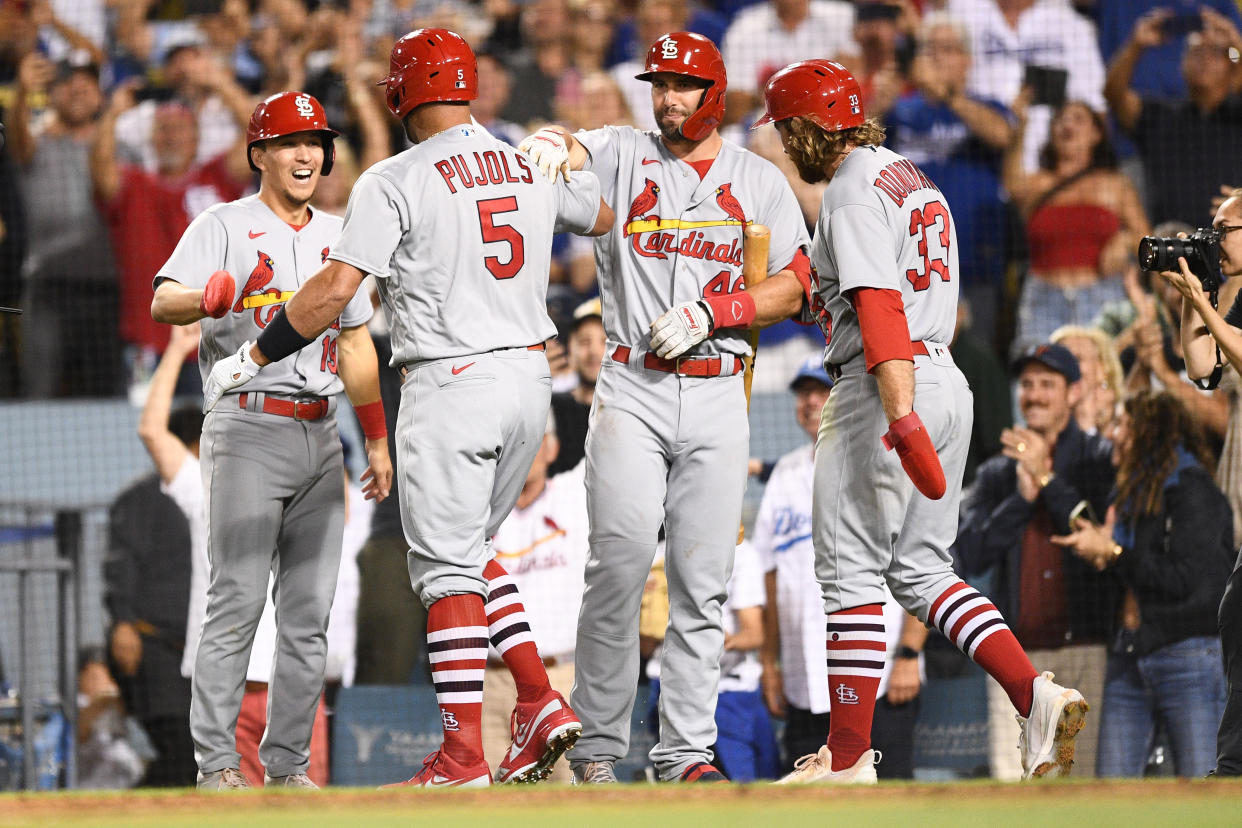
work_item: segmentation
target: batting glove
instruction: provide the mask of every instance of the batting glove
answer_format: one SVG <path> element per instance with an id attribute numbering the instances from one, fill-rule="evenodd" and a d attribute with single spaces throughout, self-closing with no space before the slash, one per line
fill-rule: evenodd
<path id="1" fill-rule="evenodd" d="M 940 499 L 946 492 L 946 482 L 942 467 L 929 435 L 917 412 L 913 412 L 893 422 L 888 432 L 881 437 L 885 449 L 896 449 L 904 470 L 922 494 L 932 500 Z"/>
<path id="2" fill-rule="evenodd" d="M 542 128 L 522 141 L 518 147 L 519 151 L 527 153 L 546 177 L 555 182 L 558 175 L 563 176 L 566 182 L 570 182 L 570 172 L 568 160 L 569 154 L 564 135 L 549 128 Z"/>
<path id="3" fill-rule="evenodd" d="M 667 311 L 651 324 L 650 345 L 658 356 L 664 358 L 677 358 L 707 338 L 713 330 L 712 316 L 708 305 L 700 299 L 682 303 Z"/>
<path id="4" fill-rule="evenodd" d="M 210 412 L 225 393 L 244 384 L 257 375 L 262 368 L 250 358 L 249 352 L 254 342 L 247 340 L 234 354 L 215 363 L 212 368 L 204 387 L 204 412 Z"/>
<path id="5" fill-rule="evenodd" d="M 203 290 L 199 306 L 200 311 L 206 316 L 218 319 L 226 314 L 234 300 L 235 284 L 233 277 L 226 271 L 218 270 L 210 276 Z"/>

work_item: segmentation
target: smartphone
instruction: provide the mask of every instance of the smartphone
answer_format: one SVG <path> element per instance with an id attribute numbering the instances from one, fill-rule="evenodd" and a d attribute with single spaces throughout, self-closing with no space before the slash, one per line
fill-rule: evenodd
<path id="1" fill-rule="evenodd" d="M 898 5 L 893 5 L 883 2 L 870 2 L 857 5 L 856 10 L 856 22 L 865 22 L 877 20 L 895 21 L 900 17 L 901 9 Z"/>
<path id="2" fill-rule="evenodd" d="M 1031 87 L 1033 94 L 1031 103 L 1037 105 L 1049 105 L 1055 108 L 1060 106 L 1066 101 L 1066 91 L 1068 76 L 1067 70 L 1061 68 L 1033 65 L 1026 65 L 1022 85 Z"/>
<path id="3" fill-rule="evenodd" d="M 1178 38 L 1193 32 L 1197 32 L 1203 30 L 1203 21 L 1199 12 L 1195 12 L 1175 14 L 1163 20 L 1161 24 L 1161 32 L 1167 38 Z"/>
<path id="4" fill-rule="evenodd" d="M 1079 518 L 1085 519 L 1092 524 L 1097 526 L 1101 525 L 1089 501 L 1085 499 L 1079 502 L 1070 513 L 1069 518 L 1069 524 L 1072 529 Z"/>

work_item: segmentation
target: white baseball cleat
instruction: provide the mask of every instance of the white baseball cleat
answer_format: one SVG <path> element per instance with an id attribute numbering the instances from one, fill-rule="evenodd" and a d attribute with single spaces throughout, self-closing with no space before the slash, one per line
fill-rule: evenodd
<path id="1" fill-rule="evenodd" d="M 832 757 L 829 748 L 825 745 L 815 754 L 809 754 L 796 761 L 794 771 L 777 781 L 777 785 L 810 783 L 871 785 L 877 783 L 875 764 L 880 761 L 880 754 L 872 749 L 865 751 L 851 767 L 832 772 Z"/>
<path id="2" fill-rule="evenodd" d="M 1069 775 L 1074 762 L 1076 737 L 1083 727 L 1089 706 L 1079 691 L 1061 686 L 1053 682 L 1053 673 L 1045 672 L 1033 680 L 1033 700 L 1029 717 L 1016 717 L 1022 729 L 1019 742 L 1025 779 Z"/>
<path id="3" fill-rule="evenodd" d="M 319 786 L 312 781 L 306 773 L 298 773 L 294 774 L 273 777 L 265 774 L 264 779 L 264 787 L 285 787 L 292 788 L 313 789 L 318 790 Z"/>
<path id="4" fill-rule="evenodd" d="M 196 785 L 198 790 L 211 791 L 244 790 L 251 787 L 245 776 L 236 768 L 226 768 L 208 772 L 199 771 Z"/>

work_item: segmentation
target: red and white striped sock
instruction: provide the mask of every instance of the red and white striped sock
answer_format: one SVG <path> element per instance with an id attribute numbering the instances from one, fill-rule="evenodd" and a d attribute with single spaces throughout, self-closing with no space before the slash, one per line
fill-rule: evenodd
<path id="1" fill-rule="evenodd" d="M 433 603 L 428 610 L 427 631 L 428 652 L 432 678 L 441 712 L 444 735 L 443 751 L 461 764 L 471 766 L 483 761 L 481 738 L 481 711 L 488 642 L 486 620 L 481 597 L 473 594 L 459 594 L 445 597 Z"/>
<path id="2" fill-rule="evenodd" d="M 827 665 L 831 706 L 830 729 L 827 743 L 832 755 L 832 770 L 836 771 L 851 767 L 869 747 L 876 696 L 885 664 L 886 638 L 882 604 L 869 604 L 828 614 L 826 630 Z"/>
<path id="3" fill-rule="evenodd" d="M 1003 687 L 1019 714 L 1029 716 L 1033 695 L 1033 681 L 1038 675 L 1025 652 L 1000 613 L 987 598 L 965 583 L 960 581 L 946 590 L 932 603 L 928 619 L 943 635 L 987 672 Z"/>
<path id="4" fill-rule="evenodd" d="M 532 635 L 524 607 L 515 581 L 499 563 L 492 559 L 484 568 L 489 590 L 485 610 L 491 644 L 502 657 L 515 682 L 519 702 L 536 701 L 551 689 L 545 667 Z"/>

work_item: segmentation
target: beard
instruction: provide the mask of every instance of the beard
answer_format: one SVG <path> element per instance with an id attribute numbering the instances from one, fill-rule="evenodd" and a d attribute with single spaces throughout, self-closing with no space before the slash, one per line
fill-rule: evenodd
<path id="1" fill-rule="evenodd" d="M 820 167 L 812 165 L 799 154 L 795 153 L 789 153 L 788 156 L 797 169 L 799 176 L 805 183 L 814 184 L 824 181 L 827 177 L 825 171 Z"/>

